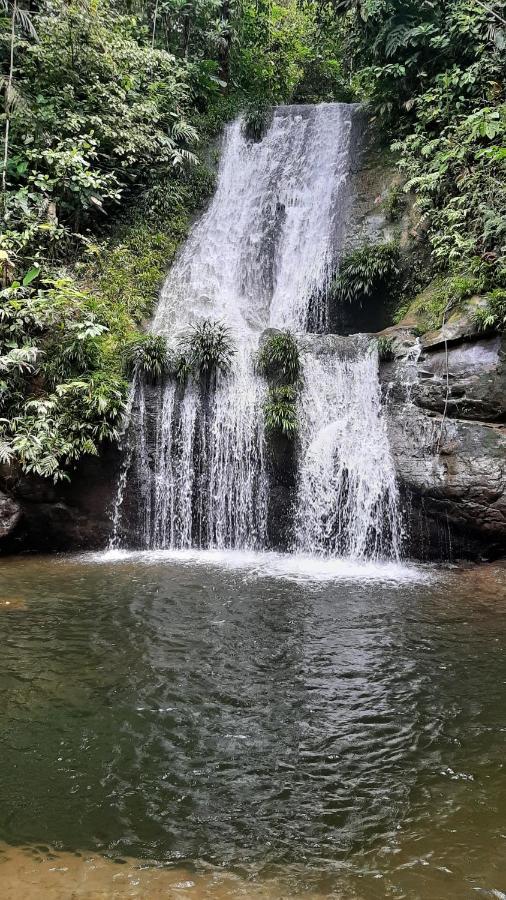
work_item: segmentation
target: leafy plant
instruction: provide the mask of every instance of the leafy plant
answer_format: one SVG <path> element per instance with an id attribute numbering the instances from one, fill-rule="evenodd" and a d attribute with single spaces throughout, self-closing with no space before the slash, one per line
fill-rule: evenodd
<path id="1" fill-rule="evenodd" d="M 393 360 L 395 358 L 394 347 L 394 343 L 392 338 L 385 336 L 380 336 L 376 341 L 378 357 L 381 362 L 385 362 Z"/>
<path id="2" fill-rule="evenodd" d="M 242 127 L 245 137 L 256 142 L 260 141 L 263 137 L 267 129 L 272 116 L 272 112 L 264 100 L 257 100 L 256 102 L 252 102 L 247 106 L 243 116 L 243 123 Z"/>
<path id="3" fill-rule="evenodd" d="M 179 344 L 180 354 L 177 364 L 178 376 L 182 377 L 184 372 L 190 373 L 196 378 L 202 377 L 206 378 L 218 371 L 225 372 L 229 370 L 235 352 L 229 328 L 221 322 L 208 319 L 204 319 L 192 326 L 187 333 L 181 339 Z"/>
<path id="4" fill-rule="evenodd" d="M 258 354 L 257 363 L 259 372 L 271 381 L 280 385 L 295 385 L 300 378 L 301 368 L 300 353 L 296 339 L 289 331 L 273 333 L 265 340 Z"/>
<path id="5" fill-rule="evenodd" d="M 405 206 L 406 196 L 401 186 L 399 185 L 394 185 L 389 189 L 386 197 L 382 204 L 387 218 L 391 223 L 397 221 L 401 215 Z"/>
<path id="6" fill-rule="evenodd" d="M 338 271 L 332 286 L 332 292 L 336 298 L 343 301 L 361 303 L 379 290 L 392 283 L 399 273 L 398 261 L 399 255 L 397 246 L 391 242 L 386 244 L 370 245 L 353 251 L 341 260 Z"/>
<path id="7" fill-rule="evenodd" d="M 497 289 L 486 295 L 486 306 L 477 310 L 475 314 L 475 321 L 481 331 L 502 331 L 506 329 L 506 290 L 501 289 Z"/>
<path id="8" fill-rule="evenodd" d="M 267 429 L 272 432 L 278 432 L 291 439 L 296 435 L 298 428 L 296 405 L 297 392 L 295 386 L 283 386 L 271 388 L 269 392 L 267 401 L 264 407 L 265 424 Z"/>
<path id="9" fill-rule="evenodd" d="M 7 463 L 17 461 L 24 472 L 52 478 L 56 481 L 69 478 L 68 467 L 84 453 L 97 455 L 101 441 L 118 439 L 118 424 L 124 408 L 124 384 L 116 379 L 96 376 L 88 379 L 70 381 L 58 386 L 55 392 L 44 397 L 29 400 L 21 407 L 18 415 L 0 419 L 0 461 Z"/>
<path id="10" fill-rule="evenodd" d="M 130 339 L 126 347 L 125 356 L 125 362 L 126 370 L 129 375 L 139 372 L 147 380 L 154 383 L 172 370 L 166 339 L 163 335 L 148 333 L 150 334 L 140 334 Z"/>
<path id="11" fill-rule="evenodd" d="M 408 189 L 414 196 L 419 219 L 416 236 L 429 246 L 433 262 L 444 275 L 468 270 L 472 258 L 489 271 L 494 287 L 503 286 L 506 266 L 506 181 L 504 177 L 506 122 L 506 106 L 504 98 L 506 27 L 503 9 L 496 3 L 450 0 L 446 3 L 421 3 L 417 5 L 408 0 L 391 3 L 359 3 L 354 0 L 340 0 L 333 5 L 339 24 L 344 67 L 361 100 L 365 101 L 383 136 L 390 136 Z M 321 0 L 323 15 L 328 6 Z"/>

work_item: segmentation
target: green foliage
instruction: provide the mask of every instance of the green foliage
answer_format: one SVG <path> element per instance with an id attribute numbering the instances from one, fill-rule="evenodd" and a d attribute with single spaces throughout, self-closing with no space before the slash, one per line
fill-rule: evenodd
<path id="1" fill-rule="evenodd" d="M 194 211 L 205 203 L 213 187 L 213 176 L 195 159 L 196 150 L 242 109 L 256 137 L 265 126 L 264 113 L 273 103 L 290 102 L 300 84 L 311 99 L 334 99 L 344 85 L 336 53 L 336 30 L 322 24 L 315 5 L 295 2 L 224 4 L 210 0 L 188 5 L 175 0 L 137 0 L 36 0 L 28 12 L 6 0 L 6 16 L 0 19 L 0 31 L 8 80 L 2 80 L 7 159 L 2 204 L 4 227 L 0 236 L 0 271 L 3 290 L 0 307 L 0 457 L 29 472 L 64 478 L 83 453 L 96 453 L 102 439 L 114 439 L 126 392 L 125 368 L 139 367 L 148 378 L 159 377 L 166 363 L 162 347 L 154 335 L 141 336 L 167 270 L 188 231 Z M 227 370 L 233 351 L 228 333 L 220 323 L 201 323 L 184 342 L 180 356 L 170 364 L 179 378 L 210 376 L 215 369 Z M 14 17 L 13 66 L 9 66 L 11 34 L 9 16 Z"/>
<path id="2" fill-rule="evenodd" d="M 394 343 L 392 338 L 385 336 L 381 336 L 376 340 L 379 362 L 385 362 L 393 360 L 395 356 L 394 349 Z"/>
<path id="3" fill-rule="evenodd" d="M 272 114 L 271 109 L 263 102 L 251 102 L 245 109 L 243 121 L 243 131 L 246 137 L 254 141 L 260 141 L 264 135 L 270 122 Z"/>
<path id="4" fill-rule="evenodd" d="M 150 333 L 140 333 L 134 337 L 130 338 L 125 350 L 125 359 L 126 373 L 131 376 L 137 371 L 147 380 L 154 383 L 172 370 L 171 360 L 168 352 L 167 341 L 164 336 Z"/>
<path id="5" fill-rule="evenodd" d="M 268 379 L 270 386 L 267 400 L 264 407 L 264 417 L 267 430 L 273 434 L 280 433 L 291 439 L 295 436 L 298 427 L 296 405 L 297 393 L 301 378 L 301 363 L 299 347 L 295 338 L 289 331 L 273 333 L 265 340 L 257 357 L 257 367 L 259 372 Z"/>
<path id="6" fill-rule="evenodd" d="M 337 299 L 348 302 L 360 303 L 368 299 L 380 290 L 392 285 L 399 273 L 398 261 L 399 255 L 397 246 L 391 242 L 386 244 L 370 245 L 353 251 L 341 260 L 337 274 L 332 285 L 332 293 Z"/>
<path id="7" fill-rule="evenodd" d="M 297 432 L 298 428 L 296 405 L 297 391 L 293 385 L 270 388 L 267 401 L 265 404 L 264 409 L 265 424 L 268 431 L 280 433 L 289 438 L 293 439 Z"/>
<path id="8" fill-rule="evenodd" d="M 405 189 L 414 192 L 421 219 L 419 230 L 428 240 L 434 261 L 442 273 L 468 270 L 472 258 L 487 269 L 495 286 L 501 286 L 506 266 L 506 110 L 504 88 L 506 73 L 506 30 L 503 7 L 496 3 L 470 3 L 465 0 L 414 3 L 410 0 L 388 3 L 373 1 L 364 5 L 353 0 L 337 0 L 334 6 L 340 26 L 344 67 L 360 98 L 367 101 L 384 137 L 386 132 L 396 139 L 393 148 L 399 153 L 399 164 L 406 180 Z"/>
<path id="9" fill-rule="evenodd" d="M 475 321 L 481 331 L 485 332 L 490 331 L 504 331 L 506 328 L 506 291 L 501 289 L 497 289 L 486 295 L 486 306 L 477 310 L 475 314 Z"/>
<path id="10" fill-rule="evenodd" d="M 405 206 L 406 197 L 400 185 L 394 185 L 389 189 L 386 197 L 382 204 L 388 221 L 393 222 L 397 221 L 401 216 Z"/>
<path id="11" fill-rule="evenodd" d="M 4 199 L 6 229 L 1 243 L 13 266 L 25 267 L 27 258 L 66 257 L 71 249 L 78 247 L 88 228 L 100 228 L 103 220 L 124 198 L 151 180 L 153 169 L 183 168 L 195 159 L 191 149 L 196 143 L 197 133 L 186 117 L 190 107 L 190 89 L 187 66 L 168 53 L 143 44 L 144 33 L 133 16 L 121 14 L 109 0 L 89 0 L 68 3 L 62 0 L 41 3 L 33 17 L 39 41 L 27 40 L 21 33 L 16 44 L 16 85 L 24 100 L 12 113 L 7 192 Z"/>
<path id="12" fill-rule="evenodd" d="M 297 383 L 300 377 L 301 368 L 300 353 L 296 339 L 290 331 L 273 333 L 265 341 L 258 355 L 257 364 L 259 372 L 272 382 L 282 385 L 293 385 Z"/>
<path id="13" fill-rule="evenodd" d="M 180 354 L 176 366 L 176 373 L 178 378 L 182 379 L 190 374 L 196 378 L 208 378 L 218 371 L 225 372 L 229 370 L 235 352 L 230 332 L 227 326 L 220 322 L 204 319 L 192 326 L 179 342 Z"/>
<path id="14" fill-rule="evenodd" d="M 410 303 L 402 306 L 397 312 L 394 318 L 396 323 L 402 320 L 408 313 L 415 318 L 421 333 L 440 328 L 452 313 L 456 311 L 463 302 L 474 294 L 479 293 L 483 287 L 483 281 L 475 276 L 467 276 L 459 275 L 435 280 Z"/>
<path id="15" fill-rule="evenodd" d="M 97 454 L 101 441 L 116 439 L 119 420 L 123 411 L 126 385 L 116 373 L 107 369 L 103 345 L 108 329 L 97 320 L 92 310 L 92 298 L 77 290 L 68 278 L 43 282 L 36 288 L 15 283 L 0 293 L 0 458 L 2 462 L 17 463 L 23 471 L 57 479 L 67 477 L 67 468 L 84 453 Z"/>

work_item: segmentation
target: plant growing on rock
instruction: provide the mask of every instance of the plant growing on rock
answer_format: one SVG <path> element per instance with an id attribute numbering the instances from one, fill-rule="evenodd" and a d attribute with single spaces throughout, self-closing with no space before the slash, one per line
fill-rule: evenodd
<path id="1" fill-rule="evenodd" d="M 394 352 L 394 343 L 392 338 L 383 335 L 376 339 L 379 362 L 385 362 L 393 360 L 395 355 Z"/>
<path id="2" fill-rule="evenodd" d="M 180 342 L 181 353 L 177 362 L 177 370 L 180 378 L 191 374 L 194 378 L 209 377 L 218 371 L 227 372 L 230 368 L 233 356 L 235 352 L 229 328 L 224 323 L 208 319 L 204 319 L 191 327 L 188 332 L 182 338 Z"/>
<path id="3" fill-rule="evenodd" d="M 137 371 L 153 383 L 171 371 L 170 359 L 168 351 L 166 338 L 162 335 L 152 334 L 139 334 L 128 343 L 125 354 L 125 364 L 127 373 L 131 375 Z"/>
<path id="4" fill-rule="evenodd" d="M 270 389 L 264 408 L 265 424 L 268 431 L 273 432 L 280 433 L 289 438 L 293 438 L 297 432 L 298 426 L 295 402 L 296 403 L 297 394 L 296 387 L 286 385 L 285 386 L 275 387 Z"/>
<path id="5" fill-rule="evenodd" d="M 255 142 L 259 142 L 263 137 L 269 125 L 272 113 L 268 105 L 262 101 L 256 101 L 249 104 L 246 109 L 243 118 L 242 131 L 246 138 Z"/>
<path id="6" fill-rule="evenodd" d="M 398 309 L 394 317 L 394 323 L 399 323 L 408 313 L 417 319 L 422 333 L 428 330 L 434 330 L 441 327 L 451 313 L 459 308 L 462 303 L 474 294 L 482 291 L 482 281 L 476 277 L 471 275 L 456 275 L 442 278 L 436 279 L 410 303 L 405 304 Z"/>
<path id="7" fill-rule="evenodd" d="M 501 289 L 497 289 L 486 295 L 486 306 L 476 311 L 474 318 L 479 330 L 484 332 L 489 331 L 502 331 L 506 329 L 506 290 Z"/>
<path id="8" fill-rule="evenodd" d="M 399 274 L 399 253 L 397 245 L 390 243 L 366 246 L 353 251 L 341 260 L 338 271 L 331 288 L 332 293 L 337 299 L 349 302 L 361 303 L 370 298 L 378 289 L 383 289 L 394 281 Z"/>
<path id="9" fill-rule="evenodd" d="M 273 333 L 265 341 L 258 354 L 257 365 L 259 372 L 270 381 L 278 385 L 293 385 L 298 382 L 301 372 L 301 365 L 299 348 L 296 339 L 289 331 Z"/>

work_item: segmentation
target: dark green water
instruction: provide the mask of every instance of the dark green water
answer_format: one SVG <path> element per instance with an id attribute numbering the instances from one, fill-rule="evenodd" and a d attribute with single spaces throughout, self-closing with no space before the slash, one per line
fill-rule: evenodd
<path id="1" fill-rule="evenodd" d="M 0 840 L 15 845 L 33 844 L 190 865 L 208 864 L 257 878 L 282 877 L 289 886 L 287 897 L 310 888 L 324 895 L 380 897 L 505 897 L 506 893 L 506 604 L 504 570 L 490 568 L 443 571 L 340 567 L 300 566 L 297 572 L 279 558 L 228 558 L 225 566 L 208 554 L 197 559 L 151 555 L 112 559 L 93 557 L 16 559 L 0 562 Z"/>

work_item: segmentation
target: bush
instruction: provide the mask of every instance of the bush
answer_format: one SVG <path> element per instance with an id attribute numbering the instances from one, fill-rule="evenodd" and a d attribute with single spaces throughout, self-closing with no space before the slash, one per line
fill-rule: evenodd
<path id="1" fill-rule="evenodd" d="M 392 338 L 385 336 L 380 336 L 376 341 L 378 356 L 380 362 L 385 362 L 393 360 L 395 356 L 394 351 L 394 343 Z"/>
<path id="2" fill-rule="evenodd" d="M 486 306 L 476 311 L 475 316 L 475 321 L 480 331 L 501 331 L 506 329 L 506 290 L 501 289 L 497 289 L 486 295 Z"/>
<path id="3" fill-rule="evenodd" d="M 264 408 L 265 424 L 268 431 L 280 433 L 289 438 L 293 438 L 297 432 L 298 426 L 295 402 L 296 402 L 297 392 L 295 386 L 286 386 L 272 388 L 269 392 L 268 398 Z"/>
<path id="4" fill-rule="evenodd" d="M 389 222 L 396 222 L 401 216 L 406 204 L 406 196 L 401 186 L 399 185 L 393 185 L 389 190 L 382 205 L 385 212 L 386 217 Z"/>
<path id="5" fill-rule="evenodd" d="M 272 110 L 265 102 L 259 101 L 251 103 L 247 106 L 243 116 L 242 130 L 245 137 L 250 140 L 257 142 L 261 141 L 268 129 L 272 116 Z"/>
<path id="6" fill-rule="evenodd" d="M 136 371 L 143 375 L 147 380 L 154 383 L 171 371 L 170 358 L 168 353 L 167 342 L 165 336 L 154 334 L 139 334 L 131 339 L 127 345 L 125 353 L 125 366 L 127 374 L 132 375 Z"/>
<path id="7" fill-rule="evenodd" d="M 202 377 L 207 378 L 217 371 L 226 372 L 230 369 L 233 356 L 235 352 L 228 327 L 222 322 L 205 319 L 191 327 L 187 334 L 183 336 L 180 342 L 180 348 L 181 352 L 176 362 L 176 373 L 179 378 L 185 378 L 190 374 L 197 378 Z"/>
<path id="8" fill-rule="evenodd" d="M 289 331 L 274 333 L 267 338 L 260 350 L 257 359 L 257 366 L 260 373 L 269 380 L 279 385 L 293 385 L 297 383 L 300 377 L 301 369 L 300 353 L 296 339 Z"/>
<path id="9" fill-rule="evenodd" d="M 334 280 L 331 290 L 333 295 L 338 299 L 350 302 L 360 303 L 369 298 L 380 289 L 384 289 L 394 281 L 399 274 L 399 252 L 397 246 L 391 243 L 366 246 L 353 251 L 340 262 L 338 272 Z"/>

